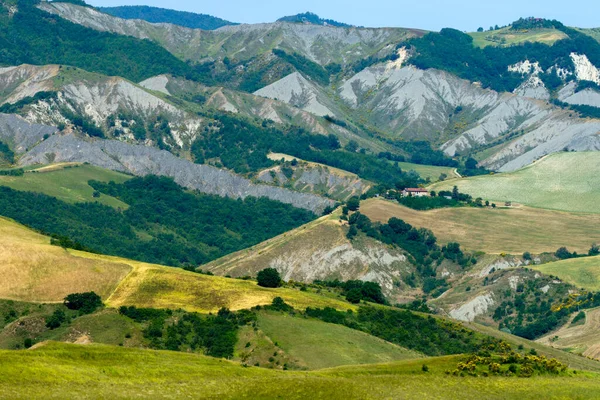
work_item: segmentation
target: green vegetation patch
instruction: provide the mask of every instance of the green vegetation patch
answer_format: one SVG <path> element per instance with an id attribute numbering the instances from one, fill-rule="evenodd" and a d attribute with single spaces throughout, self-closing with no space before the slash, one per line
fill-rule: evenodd
<path id="1" fill-rule="evenodd" d="M 597 177 L 600 173 L 600 154 L 596 152 L 564 152 L 551 155 L 529 166 L 515 172 L 481 176 L 439 183 L 432 186 L 433 190 L 451 190 L 455 184 L 461 192 L 492 201 L 511 201 L 535 207 L 575 212 L 581 212 L 600 213 L 600 186 L 596 184 Z"/>
<path id="2" fill-rule="evenodd" d="M 268 312 L 260 312 L 258 316 L 257 325 L 265 334 L 300 365 L 312 369 L 326 368 L 343 365 L 381 363 L 422 357 L 419 353 L 407 350 L 403 348 L 362 332 L 344 326 L 327 323 L 318 320 Z"/>
<path id="3" fill-rule="evenodd" d="M 0 176 L 0 185 L 21 191 L 42 193 L 69 203 L 97 202 L 114 208 L 127 209 L 127 204 L 113 197 L 99 194 L 87 182 L 91 180 L 122 183 L 131 178 L 127 175 L 89 165 L 66 164 L 46 167 L 35 170 L 27 171 L 23 176 Z"/>
<path id="4" fill-rule="evenodd" d="M 572 284 L 577 287 L 592 291 L 600 291 L 600 257 L 584 257 L 565 260 L 539 265 L 532 267 L 546 275 L 559 277 L 562 281 Z"/>

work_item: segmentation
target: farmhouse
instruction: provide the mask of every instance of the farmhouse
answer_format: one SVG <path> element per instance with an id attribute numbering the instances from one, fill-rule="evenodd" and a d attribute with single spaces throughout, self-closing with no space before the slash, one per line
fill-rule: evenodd
<path id="1" fill-rule="evenodd" d="M 416 197 L 426 197 L 430 196 L 428 190 L 421 188 L 407 188 L 402 191 L 402 196 L 405 197 L 411 197 L 409 196 Z"/>

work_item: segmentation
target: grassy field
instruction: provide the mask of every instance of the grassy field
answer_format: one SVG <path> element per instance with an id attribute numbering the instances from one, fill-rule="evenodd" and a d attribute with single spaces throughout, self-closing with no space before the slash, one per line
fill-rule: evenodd
<path id="1" fill-rule="evenodd" d="M 597 178 L 600 173 L 600 152 L 564 152 L 551 155 L 523 169 L 510 173 L 481 176 L 439 183 L 430 187 L 434 190 L 451 190 L 454 185 L 458 186 L 460 191 L 487 200 L 500 202 L 511 201 L 534 207 L 575 212 L 600 213 L 600 187 L 597 183 Z"/>
<path id="2" fill-rule="evenodd" d="M 584 324 L 576 325 L 572 325 L 568 323 L 558 330 L 538 340 L 541 343 L 548 346 L 557 348 L 597 359 L 600 359 L 600 308 L 585 311 L 586 317 Z"/>
<path id="3" fill-rule="evenodd" d="M 9 176 L 0 176 L 0 185 L 9 187 L 16 190 L 40 192 L 47 195 L 55 197 L 60 200 L 72 203 L 97 201 L 103 204 L 117 208 L 125 209 L 129 206 L 113 197 L 102 195 L 98 198 L 93 197 L 93 188 L 87 184 L 89 180 L 96 180 L 105 182 L 114 181 L 120 184 L 131 178 L 129 176 L 116 172 L 89 165 L 73 164 L 59 164 L 26 171 L 25 175 L 19 177 Z"/>
<path id="4" fill-rule="evenodd" d="M 316 320 L 271 313 L 260 313 L 257 326 L 274 342 L 294 360 L 295 364 L 311 369 L 319 369 L 344 365 L 367 364 L 380 363 L 419 358 L 421 355 L 362 332 L 339 325 L 331 324 Z"/>
<path id="5" fill-rule="evenodd" d="M 579 373 L 573 376 L 555 377 L 545 376 L 526 379 L 504 377 L 490 378 L 465 378 L 446 376 L 443 371 L 456 367 L 458 357 L 449 357 L 403 361 L 389 364 L 345 367 L 309 372 L 275 371 L 252 367 L 248 368 L 223 360 L 218 360 L 198 355 L 140 350 L 95 345 L 83 346 L 50 343 L 34 350 L 15 352 L 0 352 L 0 397 L 13 399 L 60 398 L 114 399 L 129 398 L 243 398 L 266 399 L 279 398 L 294 399 L 298 398 L 325 399 L 339 398 L 352 399 L 398 398 L 409 399 L 455 399 L 474 398 L 497 399 L 586 399 L 600 397 L 600 381 L 595 373 Z M 429 366 L 429 373 L 420 371 L 423 364 Z"/>
<path id="6" fill-rule="evenodd" d="M 373 220 L 386 222 L 392 217 L 400 218 L 417 227 L 424 227 L 432 230 L 441 242 L 458 242 L 467 249 L 497 254 L 501 253 L 520 254 L 526 251 L 534 253 L 553 252 L 561 246 L 566 246 L 572 251 L 587 252 L 593 242 L 600 242 L 600 232 L 598 228 L 600 221 L 600 215 L 567 213 L 524 207 L 509 209 L 483 209 L 467 207 L 438 209 L 429 211 L 416 211 L 392 202 L 379 199 L 371 199 L 361 203 L 361 212 Z"/>
<path id="7" fill-rule="evenodd" d="M 424 179 L 428 178 L 433 182 L 438 182 L 441 174 L 445 174 L 449 178 L 456 178 L 457 176 L 454 168 L 424 165 L 402 162 L 397 163 L 403 171 L 410 171 L 412 170 L 416 172 Z"/>
<path id="8" fill-rule="evenodd" d="M 539 265 L 533 268 L 547 275 L 553 275 L 558 277 L 562 280 L 575 286 L 581 288 L 591 291 L 600 291 L 600 257 L 585 257 L 566 260 Z"/>
<path id="9" fill-rule="evenodd" d="M 495 46 L 506 46 L 528 42 L 537 42 L 549 45 L 551 45 L 557 41 L 569 37 L 561 31 L 554 29 L 535 29 L 522 32 L 520 31 L 513 31 L 508 28 L 503 28 L 498 30 L 481 32 L 468 33 L 474 40 L 474 45 L 478 47 Z M 503 44 L 493 40 L 488 40 L 491 36 L 506 39 Z"/>
<path id="10" fill-rule="evenodd" d="M 583 29 L 575 28 L 579 31 L 590 36 L 596 40 L 600 42 L 600 28 Z"/>
<path id="11" fill-rule="evenodd" d="M 331 294 L 319 294 L 291 289 L 269 289 L 260 287 L 253 281 L 245 281 L 197 274 L 176 268 L 147 264 L 125 259 L 64 249 L 50 245 L 50 239 L 34 232 L 12 221 L 0 218 L 0 275 L 0 298 L 34 302 L 60 302 L 69 293 L 94 291 L 103 297 L 110 306 L 133 305 L 140 307 L 177 308 L 201 312 L 215 312 L 224 306 L 234 310 L 249 308 L 258 305 L 270 304 L 277 295 L 296 308 L 303 309 L 310 305 L 320 307 L 330 306 L 339 309 L 350 309 L 355 307 Z"/>

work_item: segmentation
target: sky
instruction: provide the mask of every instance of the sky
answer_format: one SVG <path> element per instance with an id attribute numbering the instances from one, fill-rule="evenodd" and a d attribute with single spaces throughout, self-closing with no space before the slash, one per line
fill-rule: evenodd
<path id="1" fill-rule="evenodd" d="M 418 28 L 437 31 L 444 27 L 451 27 L 465 31 L 473 31 L 480 27 L 488 28 L 494 25 L 505 25 L 521 17 L 533 16 L 559 20 L 566 25 L 585 28 L 600 27 L 600 0 L 504 0 L 500 1 L 480 0 L 423 0 L 417 1 L 393 0 L 225 0 L 89 0 L 87 2 L 95 6 L 146 5 L 213 15 L 234 22 L 249 23 L 272 22 L 283 16 L 292 15 L 308 11 L 314 12 L 323 18 L 328 18 L 354 25 L 372 27 L 397 27 Z"/>

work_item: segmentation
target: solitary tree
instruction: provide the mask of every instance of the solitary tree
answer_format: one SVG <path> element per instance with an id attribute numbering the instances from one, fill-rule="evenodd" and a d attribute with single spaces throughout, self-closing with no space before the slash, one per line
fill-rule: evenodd
<path id="1" fill-rule="evenodd" d="M 590 255 L 588 256 L 595 256 L 600 255 L 600 246 L 599 248 L 598 244 L 594 243 L 590 249 L 588 254 Z"/>
<path id="2" fill-rule="evenodd" d="M 263 287 L 272 288 L 276 288 L 282 286 L 282 281 L 280 275 L 276 269 L 272 268 L 266 268 L 259 272 L 257 276 L 258 285 Z"/>
<path id="3" fill-rule="evenodd" d="M 359 209 L 360 205 L 360 199 L 357 197 L 353 197 L 349 199 L 347 203 L 347 206 L 350 211 L 356 211 Z"/>

